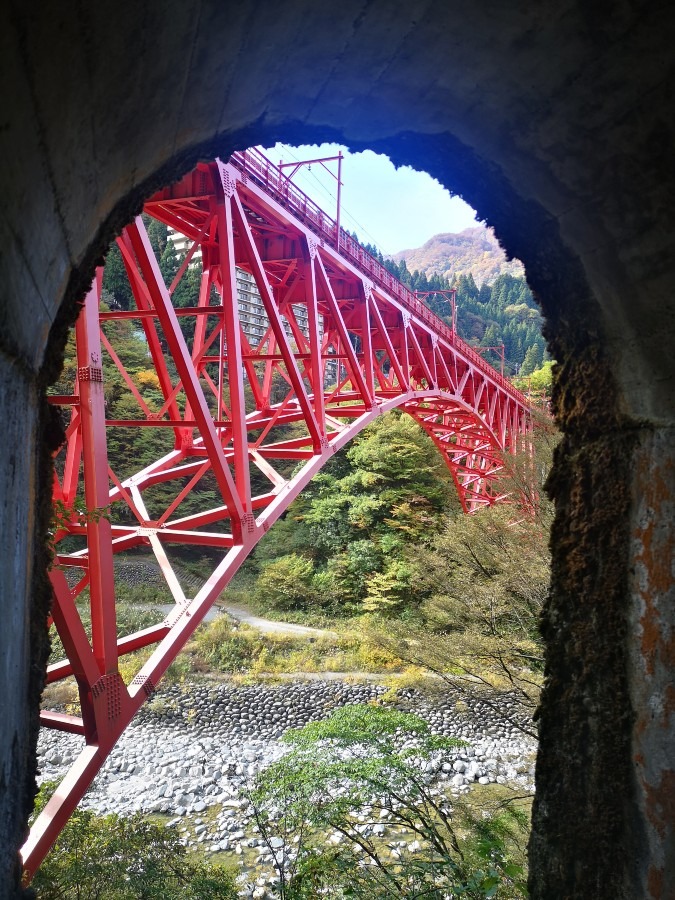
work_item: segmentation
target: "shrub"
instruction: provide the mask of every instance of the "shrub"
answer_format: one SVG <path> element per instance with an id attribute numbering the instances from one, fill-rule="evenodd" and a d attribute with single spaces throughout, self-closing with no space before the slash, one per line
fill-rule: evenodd
<path id="1" fill-rule="evenodd" d="M 174 831 L 162 825 L 149 822 L 138 815 L 127 818 L 115 815 L 101 817 L 88 810 L 77 809 L 61 833 L 54 847 L 36 874 L 33 883 L 40 900 L 81 900 L 86 897 L 101 900 L 219 900 L 236 900 L 238 895 L 233 872 L 222 866 L 204 864 L 191 856 Z M 37 803 L 38 811 L 43 808 L 53 785 L 43 785 Z"/>
<path id="2" fill-rule="evenodd" d="M 246 669 L 254 655 L 254 645 L 247 637 L 244 629 L 234 630 L 230 621 L 226 616 L 220 616 L 196 633 L 194 639 L 194 647 L 199 657 L 208 665 L 222 672 L 235 673 Z"/>
<path id="3" fill-rule="evenodd" d="M 321 896 L 371 899 L 400 897 L 415 898 L 513 898 L 526 896 L 522 865 L 508 847 L 513 828 L 523 835 L 526 819 L 513 811 L 477 819 L 465 810 L 459 823 L 446 798 L 424 776 L 424 765 L 463 742 L 431 735 L 428 724 L 417 716 L 373 705 L 349 705 L 333 712 L 329 718 L 286 733 L 282 739 L 291 745 L 290 752 L 258 775 L 251 797 L 257 824 L 279 870 L 278 896 L 292 900 Z M 338 833 L 343 840 L 338 849 L 321 838 L 327 828 Z M 386 820 L 387 837 L 372 830 Z"/>
<path id="4" fill-rule="evenodd" d="M 314 572 L 312 562 L 296 554 L 289 554 L 265 565 L 256 583 L 255 599 L 263 605 L 282 610 L 301 608 L 311 605 L 316 596 L 312 583 Z"/>

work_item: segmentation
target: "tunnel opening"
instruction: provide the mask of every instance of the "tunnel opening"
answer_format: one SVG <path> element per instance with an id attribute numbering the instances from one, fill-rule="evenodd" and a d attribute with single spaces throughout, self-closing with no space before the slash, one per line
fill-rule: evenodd
<path id="1" fill-rule="evenodd" d="M 461 18 L 452 66 L 442 45 L 414 49 L 415 28 L 397 58 L 403 73 L 395 105 L 370 42 L 340 58 L 333 73 L 321 87 L 321 104 L 292 82 L 288 100 L 261 87 L 258 62 L 277 71 L 270 51 L 262 52 L 246 85 L 255 111 L 239 117 L 240 94 L 228 95 L 226 120 L 194 113 L 191 126 L 174 130 L 151 146 L 138 129 L 136 167 L 121 161 L 112 139 L 107 163 L 78 144 L 78 157 L 88 166 L 80 185 L 96 170 L 106 172 L 94 212 L 86 212 L 69 165 L 48 155 L 50 140 L 59 149 L 63 107 L 91 83 L 81 69 L 45 53 L 37 78 L 21 79 L 18 107 L 34 110 L 52 70 L 64 84 L 53 120 L 38 122 L 31 175 L 55 209 L 34 202 L 43 212 L 40 227 L 59 246 L 26 268 L 22 242 L 39 217 L 25 217 L 11 246 L 21 248 L 21 261 L 10 273 L 13 296 L 30 296 L 37 282 L 48 312 L 61 308 L 62 325 L 72 314 L 108 241 L 137 210 L 146 193 L 186 171 L 197 159 L 278 137 L 290 141 L 308 122 L 315 135 L 388 148 L 391 156 L 434 172 L 443 183 L 459 185 L 479 210 L 486 210 L 506 246 L 526 264 L 530 280 L 546 310 L 552 353 L 561 364 L 554 405 L 566 435 L 550 485 L 558 501 L 552 595 L 546 614 L 549 680 L 541 714 L 540 800 L 535 815 L 533 895 L 631 895 L 660 893 L 667 879 L 667 816 L 655 798 L 663 773 L 665 718 L 660 714 L 650 724 L 645 713 L 668 672 L 661 624 L 642 645 L 638 636 L 665 613 L 657 607 L 669 584 L 651 548 L 667 549 L 668 445 L 663 427 L 670 413 L 664 351 L 653 352 L 656 329 L 637 323 L 648 303 L 630 303 L 625 295 L 640 284 L 668 304 L 669 270 L 663 261 L 650 273 L 647 262 L 670 235 L 662 210 L 663 184 L 669 183 L 667 154 L 655 160 L 653 136 L 665 134 L 658 106 L 670 84 L 658 62 L 669 29 L 656 29 L 658 13 L 626 12 L 606 27 L 567 7 L 527 32 L 523 22 L 505 29 L 480 12 L 482 28 Z M 40 366 L 47 319 L 40 314 L 34 342 L 12 321 L 2 340 L 9 359 L 27 375 L 7 395 L 28 412 L 24 424 L 7 415 L 14 444 L 31 448 L 37 392 L 30 373 Z M 7 550 L 34 563 L 30 707 L 35 710 L 45 652 L 42 624 L 49 594 L 41 579 L 46 560 L 41 544 Z M 22 795 L 10 808 L 8 864 L 12 866 L 17 825 L 31 801 L 33 764 L 23 737 L 14 752 L 29 768 L 11 764 Z M 21 72 L 39 57 L 46 30 L 30 31 L 17 11 L 13 28 L 21 27 Z M 648 102 L 638 109 L 623 80 L 627 71 L 640 73 Z M 48 352 L 42 384 L 60 365 L 58 326 Z M 351 65 L 384 106 L 365 108 L 362 88 L 347 74 Z M 568 12 L 580 39 L 560 42 L 558 27 Z M 83 98 L 102 134 L 101 111 L 112 105 Z M 44 455 L 38 477 L 41 497 L 49 494 L 50 479 Z M 608 121 L 616 139 L 591 145 L 581 136 L 603 134 Z M 518 135 L 506 119 L 509 97 L 517 99 Z M 606 113 L 584 99 L 601 94 L 608 102 Z M 47 439 L 57 431 L 46 411 L 41 423 Z M 489 104 L 476 98 L 473 85 L 488 85 Z M 22 160 L 34 152 L 31 140 L 19 140 Z M 443 60 L 441 81 L 424 60 Z M 22 201 L 32 195 L 25 180 L 18 181 Z M 640 586 L 625 560 L 637 560 Z M 64 283 L 73 272 L 67 303 L 63 306 Z M 41 537 L 48 530 L 48 511 L 42 510 Z M 302 70 L 304 42 L 294 46 Z M 632 351 L 622 356 L 618 349 L 624 337 Z M 121 131 L 129 124 L 123 99 Z M 647 47 L 653 66 L 640 65 Z M 115 52 L 107 54 L 106 64 L 115 67 Z M 185 89 L 170 79 L 176 97 Z M 229 21 L 222 34 L 238 34 Z M 19 169 L 7 168 L 10 184 Z"/>
<path id="2" fill-rule="evenodd" d="M 377 383 L 383 403 L 374 414 L 399 405 L 402 390 L 410 400 L 418 398 L 408 409 L 436 439 L 437 447 L 444 451 L 465 510 L 469 511 L 481 504 L 490 504 L 500 496 L 492 491 L 490 479 L 501 470 L 501 462 L 484 442 L 496 441 L 496 428 L 500 429 L 502 443 L 508 439 L 514 448 L 522 425 L 518 418 L 524 411 L 524 397 L 512 391 L 516 405 L 511 409 L 504 407 L 495 418 L 495 407 L 499 391 L 507 387 L 504 378 L 485 365 L 479 356 L 464 345 L 466 376 L 461 378 L 462 385 L 476 376 L 470 366 L 477 366 L 476 372 L 484 379 L 478 392 L 474 385 L 466 401 L 453 401 L 450 412 L 436 411 L 426 403 L 426 394 L 457 392 L 460 379 L 456 372 L 453 382 L 446 364 L 439 356 L 445 375 L 436 371 L 435 345 L 424 335 L 417 336 L 411 331 L 410 347 L 407 338 L 395 337 L 398 318 L 402 327 L 407 328 L 411 314 L 392 307 L 390 312 L 381 312 L 373 306 L 373 325 L 349 325 L 350 331 L 338 310 L 339 303 L 348 311 L 362 289 L 366 311 L 371 300 L 370 282 L 358 282 L 359 288 L 342 289 L 330 285 L 346 281 L 347 271 L 333 273 L 330 260 L 317 262 L 317 273 L 310 267 L 312 278 L 322 279 L 321 322 L 316 298 L 307 301 L 304 320 L 297 313 L 303 302 L 302 294 L 291 296 L 293 286 L 282 306 L 285 328 L 281 325 L 281 315 L 273 310 L 271 288 L 262 286 L 265 279 L 285 286 L 296 265 L 307 265 L 307 253 L 290 263 L 286 259 L 281 272 L 277 260 L 267 265 L 265 275 L 251 237 L 247 260 L 235 275 L 233 264 L 235 251 L 241 252 L 234 239 L 235 233 L 220 221 L 220 258 L 213 256 L 216 217 L 208 204 L 206 213 L 191 221 L 199 191 L 213 190 L 213 177 L 219 178 L 226 198 L 235 192 L 228 192 L 229 179 L 236 177 L 236 170 L 228 171 L 219 163 L 220 171 L 211 173 L 211 187 L 207 188 L 208 167 L 202 166 L 169 193 L 157 191 L 145 209 L 158 219 L 178 225 L 175 233 L 180 237 L 188 231 L 194 241 L 171 278 L 161 270 L 163 251 L 172 249 L 166 240 L 163 248 L 151 246 L 147 225 L 153 224 L 137 219 L 118 241 L 118 257 L 111 260 L 126 269 L 127 284 L 116 296 L 114 264 L 103 276 L 99 273 L 76 326 L 77 353 L 72 346 L 69 366 L 49 398 L 53 407 L 70 410 L 69 437 L 57 469 L 56 495 L 63 516 L 56 525 L 57 569 L 51 576 L 56 599 L 54 618 L 63 641 L 69 651 L 70 661 L 51 665 L 48 677 L 52 683 L 74 676 L 80 684 L 80 714 L 42 711 L 42 723 L 63 730 L 86 735 L 94 722 L 99 745 L 101 741 L 101 723 L 96 721 L 96 698 L 104 691 L 111 695 L 106 699 L 109 717 L 112 693 L 117 696 L 126 689 L 116 679 L 114 659 L 107 657 L 111 634 L 106 634 L 106 606 L 113 622 L 115 602 L 111 563 L 101 563 L 103 547 L 99 540 L 101 531 L 112 530 L 117 549 L 132 549 L 140 543 L 151 544 L 159 567 L 166 577 L 177 608 L 162 620 L 150 624 L 144 630 L 121 640 L 122 653 L 132 652 L 164 638 L 173 619 L 194 616 L 191 603 L 171 566 L 169 547 L 159 546 L 159 538 L 173 540 L 173 534 L 196 545 L 231 546 L 237 535 L 218 530 L 217 523 L 224 518 L 231 520 L 231 532 L 235 531 L 235 516 L 231 504 L 236 503 L 236 495 L 230 494 L 225 506 L 209 511 L 181 511 L 181 517 L 175 522 L 169 521 L 195 484 L 203 480 L 207 466 L 199 464 L 178 468 L 184 450 L 193 448 L 188 432 L 196 426 L 208 432 L 209 415 L 213 421 L 211 428 L 236 431 L 234 409 L 239 401 L 238 415 L 244 418 L 252 412 L 264 417 L 249 424 L 249 440 L 254 440 L 253 457 L 240 461 L 235 454 L 228 462 L 233 463 L 238 488 L 244 480 L 250 485 L 253 463 L 271 481 L 272 493 L 261 495 L 259 509 L 274 500 L 275 495 L 289 487 L 288 480 L 271 466 L 257 449 L 274 428 L 291 422 L 302 423 L 297 409 L 302 406 L 303 386 L 311 392 L 316 406 L 318 385 L 328 389 L 321 403 L 331 403 L 330 429 L 321 440 L 327 444 L 332 440 L 336 449 L 373 418 L 372 399 L 367 402 L 368 347 L 377 339 L 382 347 L 372 358 L 370 397 Z M 145 448 L 152 458 L 150 464 L 132 477 L 117 466 L 120 447 L 114 448 L 110 460 L 114 465 L 106 470 L 105 441 L 97 447 L 90 424 L 84 421 L 88 409 L 92 418 L 104 416 L 106 428 L 163 424 L 174 430 L 173 451 L 169 440 L 161 453 L 154 445 Z M 223 317 L 223 303 L 218 309 L 218 294 L 224 297 L 227 290 L 234 298 L 234 278 L 256 270 L 258 289 L 269 293 L 264 308 L 267 315 L 266 326 L 255 326 L 257 342 L 249 329 L 242 326 L 240 336 Z M 433 324 L 433 316 L 413 297 L 408 298 L 402 285 L 389 277 L 377 262 L 349 239 L 347 250 L 368 274 L 399 294 L 402 301 Z M 146 660 L 141 672 L 125 671 L 126 688 L 139 694 L 154 691 L 157 680 L 170 661 L 161 657 Z M 302 446 L 313 443 L 310 417 L 309 432 L 295 435 L 285 443 L 274 439 L 268 448 L 272 457 L 300 460 L 312 454 Z M 163 512 L 151 510 L 147 495 L 168 480 L 178 484 L 179 492 Z M 72 622 L 76 598 L 85 599 L 88 592 L 90 605 L 89 632 L 86 636 L 80 624 L 73 631 Z M 307 357 L 323 341 L 320 354 L 312 365 L 323 367 L 314 372 L 306 362 L 300 378 L 296 364 L 289 356 L 290 338 L 295 354 L 304 350 Z M 113 667 L 108 674 L 94 683 L 88 673 L 89 638 L 98 666 Z M 247 214 L 258 230 L 269 230 L 270 225 L 261 225 L 263 209 L 248 198 Z M 107 510 L 112 495 L 126 510 L 126 518 L 137 518 L 136 529 Z M 43 816 L 61 819 L 69 805 L 56 797 Z M 487 429 L 472 438 L 466 426 L 479 418 L 478 411 L 488 419 Z M 236 234 L 238 243 L 245 242 L 249 227 L 244 217 L 244 208 L 240 206 Z M 243 382 L 239 386 L 240 398 L 235 397 L 235 367 L 247 374 L 250 395 L 245 398 Z M 464 444 L 473 439 L 472 448 L 458 452 L 459 444 L 449 446 L 442 441 L 462 430 Z M 211 407 L 205 406 L 195 393 L 200 377 L 210 392 Z M 192 294 L 178 299 L 181 277 L 187 279 L 193 274 Z M 210 496 L 222 481 L 213 467 L 210 482 L 202 487 Z M 234 554 L 228 575 L 214 573 L 223 585 L 242 562 Z M 89 468 L 88 488 L 77 506 L 81 488 L 78 477 L 83 466 L 85 477 Z M 171 319 L 175 314 L 174 308 L 194 322 L 187 329 Z M 203 362 L 194 379 L 186 366 L 190 353 L 193 361 Z M 96 384 L 107 385 L 108 394 L 100 400 L 96 413 Z M 190 269 L 190 263 L 198 244 L 201 257 L 201 268 Z M 116 405 L 121 387 L 130 389 L 126 404 Z M 134 338 L 145 340 L 145 360 L 139 359 L 139 347 L 134 345 Z M 346 414 L 353 427 L 341 433 L 340 418 Z M 477 461 L 480 489 L 473 487 L 477 475 L 466 476 Z M 429 343 L 429 362 L 423 359 L 420 341 Z M 210 347 L 220 345 L 220 357 L 205 356 Z M 176 371 L 166 369 L 166 353 L 174 358 Z M 325 224 L 313 213 L 320 240 Z M 116 379 L 103 378 L 104 368 L 109 374 L 116 369 Z M 88 546 L 76 546 L 78 538 L 81 544 L 86 529 Z M 274 376 L 281 391 L 277 399 L 274 395 Z M 486 372 L 491 372 L 491 381 L 484 393 Z M 82 786 L 86 787 L 89 777 L 81 772 Z M 250 514 L 249 532 L 254 531 L 254 519 Z M 227 240 L 230 248 L 230 261 L 226 262 Z M 61 571 L 71 574 L 69 585 Z M 164 318 L 160 312 L 160 301 L 164 303 Z M 410 362 L 411 353 L 417 353 L 416 361 Z M 312 239 L 307 244 L 311 260 Z M 382 315 L 391 319 L 385 327 Z M 358 353 L 362 359 L 363 373 L 357 358 Z M 148 665 L 153 674 L 143 675 Z M 105 283 L 114 290 L 106 293 Z M 311 477 L 313 469 L 309 466 L 307 477 Z M 207 324 L 215 316 L 217 324 Z M 439 432 L 434 424 L 439 416 Z M 116 739 L 112 733 L 106 744 Z M 138 460 L 134 458 L 132 469 L 136 468 Z M 117 707 L 113 719 L 121 714 Z M 82 571 L 73 578 L 78 566 Z M 208 530 L 199 530 L 206 522 Z M 158 301 L 157 292 L 165 294 Z M 288 257 L 287 247 L 281 256 Z M 473 462 L 467 463 L 467 452 Z M 264 530 L 273 522 L 271 517 Z M 139 364 L 151 367 L 139 369 Z"/>
<path id="3" fill-rule="evenodd" d="M 567 304 L 570 294 L 574 293 L 572 286 L 574 279 L 560 275 L 563 270 L 567 275 L 575 268 L 565 268 L 563 262 L 558 269 L 552 264 L 553 254 L 547 252 L 555 245 L 558 258 L 560 259 L 560 247 L 556 245 L 553 230 L 549 227 L 540 227 L 538 232 L 535 223 L 536 215 L 527 230 L 537 231 L 537 252 L 533 255 L 541 254 L 538 258 L 545 258 L 546 262 L 543 271 L 539 267 L 534 267 L 534 277 L 530 275 L 535 291 L 538 278 L 540 287 L 545 287 L 545 293 L 537 296 L 542 298 L 546 296 L 550 300 L 556 296 L 565 298 L 559 305 L 544 303 L 544 307 L 550 322 L 555 320 L 563 303 Z M 52 335 L 52 352 L 49 359 L 58 359 L 63 342 L 64 336 L 63 325 L 56 325 Z M 586 367 L 586 377 L 590 377 L 595 384 L 599 363 L 597 349 L 591 345 L 585 353 L 590 359 L 590 368 Z M 496 204 L 498 210 L 509 220 L 513 219 L 512 213 L 518 206 L 514 195 L 508 195 L 506 203 Z M 569 389 L 564 393 L 559 390 L 554 402 L 559 416 L 565 400 L 569 401 L 575 395 L 573 389 Z M 81 274 L 75 274 L 71 283 L 70 296 L 74 297 L 81 294 L 81 285 L 84 280 Z M 464 164 L 464 177 L 471 172 L 471 164 L 462 159 L 462 153 L 453 158 L 452 168 L 462 170 L 462 161 Z M 573 403 L 567 421 L 574 426 L 579 420 L 580 407 Z M 517 247 L 526 252 L 517 251 L 519 256 L 526 259 L 529 255 L 525 243 L 516 243 Z M 49 362 L 45 369 L 45 383 L 53 374 L 55 370 Z M 586 394 L 591 404 L 597 405 L 597 396 L 594 389 Z M 556 345 L 554 341 L 552 351 L 559 358 L 564 360 L 566 356 L 565 351 L 555 349 Z M 153 177 L 153 187 L 166 180 L 165 174 Z M 603 402 L 602 409 L 602 418 L 605 419 L 612 405 Z M 423 168 L 425 164 L 417 162 L 420 158 L 416 153 L 414 161 L 418 167 Z M 137 200 L 131 202 L 131 208 L 127 202 L 126 209 L 136 208 Z M 62 315 L 67 316 L 64 310 L 68 309 L 68 302 L 62 308 Z M 432 148 L 432 154 L 435 159 L 438 152 L 437 148 Z M 391 151 L 395 157 L 398 150 L 400 154 L 400 146 Z M 549 324 L 549 334 L 553 334 L 554 325 Z M 551 291 L 551 274 L 555 289 Z M 406 140 L 402 143 L 404 147 L 410 141 Z M 604 392 L 605 400 L 610 392 Z M 409 159 L 408 155 L 404 154 L 403 159 Z M 580 299 L 581 294 L 577 293 L 576 297 Z M 562 258 L 567 262 L 564 252 Z M 498 221 L 499 217 L 495 217 L 494 222 Z M 76 289 L 72 284 L 79 284 Z M 184 164 L 180 163 L 181 170 Z M 531 270 L 528 266 L 528 275 Z M 74 307 L 71 302 L 70 309 Z M 613 696 L 618 696 L 615 691 Z M 458 159 L 460 164 L 458 168 Z M 558 347 L 562 346 L 558 343 Z"/>

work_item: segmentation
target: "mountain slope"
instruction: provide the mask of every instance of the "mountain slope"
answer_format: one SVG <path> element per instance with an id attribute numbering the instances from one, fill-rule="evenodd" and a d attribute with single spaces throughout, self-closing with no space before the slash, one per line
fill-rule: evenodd
<path id="1" fill-rule="evenodd" d="M 392 256 L 398 263 L 404 258 L 411 273 L 416 269 L 428 276 L 435 272 L 452 280 L 452 276 L 472 273 L 474 280 L 479 287 L 484 283 L 490 284 L 501 274 L 509 274 L 518 277 L 524 277 L 524 268 L 518 260 L 508 261 L 492 230 L 481 224 L 456 233 L 438 234 L 431 238 L 420 248 L 400 251 Z"/>

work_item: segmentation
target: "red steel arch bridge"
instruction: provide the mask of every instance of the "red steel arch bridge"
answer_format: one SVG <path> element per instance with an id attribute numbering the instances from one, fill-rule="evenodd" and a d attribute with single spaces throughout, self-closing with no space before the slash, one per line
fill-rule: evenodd
<path id="1" fill-rule="evenodd" d="M 82 751 L 33 827 L 22 854 L 28 881 L 127 726 L 251 550 L 327 460 L 376 417 L 398 407 L 413 417 L 429 435 L 449 467 L 465 513 L 500 501 L 505 455 L 526 443 L 532 422 L 526 398 L 413 295 L 257 150 L 202 164 L 176 184 L 157 193 L 145 204 L 145 213 L 185 236 L 187 252 L 171 284 L 165 284 L 142 217 L 129 224 L 117 241 L 133 300 L 128 310 L 101 305 L 102 270 L 98 272 L 76 324 L 73 377 L 67 392 L 49 397 L 63 411 L 67 438 L 55 465 L 55 564 L 50 574 L 54 597 L 52 615 L 66 658 L 48 667 L 48 684 L 73 676 L 79 689 L 80 716 L 42 711 L 41 725 L 82 735 Z M 172 612 L 152 627 L 118 638 L 116 623 L 114 556 L 141 547 L 157 562 L 174 602 Z M 167 452 L 136 472 L 117 472 L 106 439 L 140 430 L 163 430 Z M 170 558 L 176 544 L 208 548 L 218 556 L 211 575 L 194 596 L 186 596 Z M 242 327 L 237 281 L 243 271 L 258 287 L 265 315 L 256 339 Z M 145 341 L 155 400 L 151 403 L 125 357 L 122 335 L 130 329 Z M 115 366 L 117 388 L 127 392 L 127 418 L 110 419 L 103 368 Z M 126 653 L 153 647 L 151 655 L 128 685 L 119 674 L 118 661 Z M 191 307 L 177 304 L 181 280 L 198 271 L 198 299 Z M 208 483 L 209 506 L 184 513 L 186 499 Z M 91 628 L 86 629 L 76 601 L 87 588 Z"/>

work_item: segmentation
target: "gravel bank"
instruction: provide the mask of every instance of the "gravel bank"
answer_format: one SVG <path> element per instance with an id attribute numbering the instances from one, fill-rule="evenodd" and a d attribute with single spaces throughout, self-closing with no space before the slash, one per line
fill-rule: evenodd
<path id="1" fill-rule="evenodd" d="M 159 813 L 170 817 L 186 842 L 211 854 L 227 852 L 241 856 L 258 852 L 258 866 L 271 866 L 272 860 L 255 831 L 243 788 L 258 771 L 283 755 L 284 747 L 279 740 L 286 729 L 326 717 L 333 709 L 349 704 L 370 702 L 387 691 L 379 684 L 350 684 L 331 680 L 240 687 L 228 684 L 169 686 L 159 691 L 125 732 L 82 803 L 102 813 Z M 412 689 L 400 693 L 395 706 L 422 716 L 438 734 L 463 738 L 469 746 L 440 754 L 427 767 L 428 780 L 456 795 L 468 792 L 473 784 L 508 783 L 522 790 L 533 790 L 534 742 L 479 700 L 468 710 L 450 690 L 435 700 Z M 42 729 L 37 749 L 42 780 L 60 779 L 82 746 L 77 736 Z M 246 897 L 266 897 L 264 877 L 243 888 Z"/>

